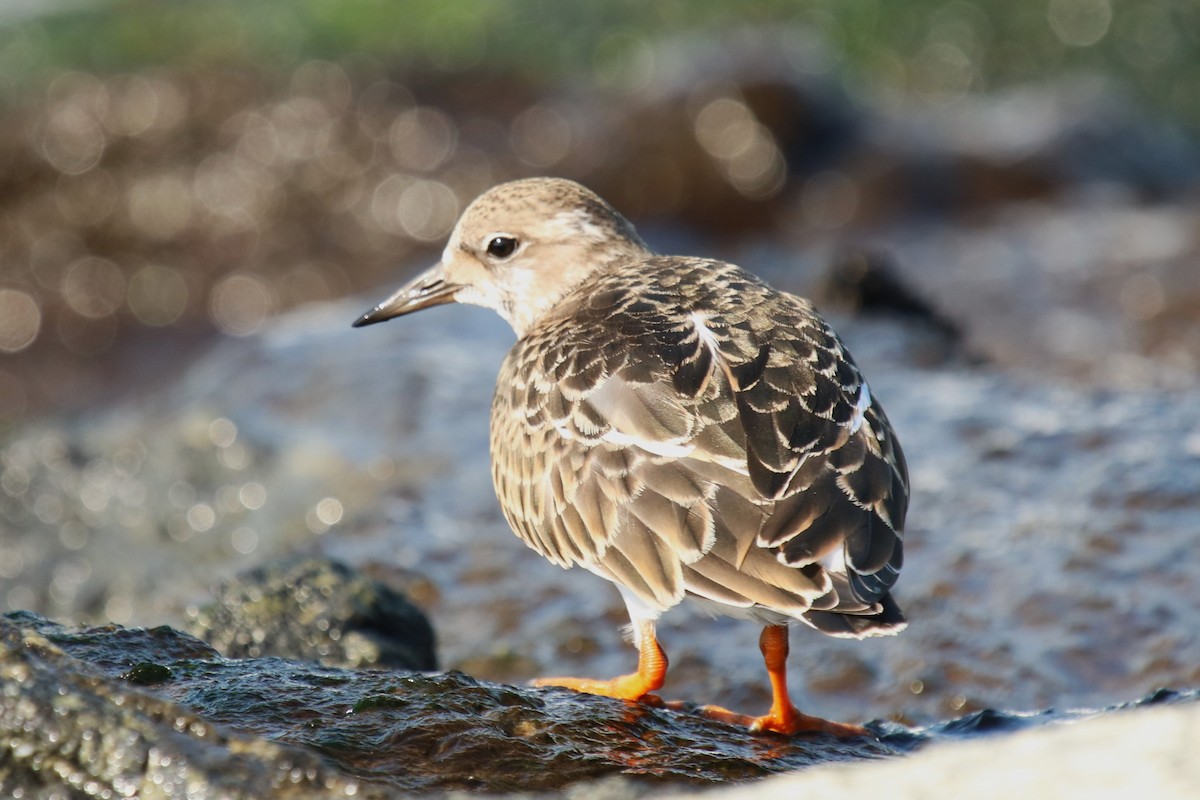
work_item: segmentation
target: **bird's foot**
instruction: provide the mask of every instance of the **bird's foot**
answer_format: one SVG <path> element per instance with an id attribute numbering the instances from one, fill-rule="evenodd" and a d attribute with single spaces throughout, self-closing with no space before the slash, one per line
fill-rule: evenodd
<path id="1" fill-rule="evenodd" d="M 655 688 L 641 674 L 635 673 L 607 680 L 566 677 L 541 678 L 532 681 L 532 685 L 538 687 L 562 687 L 585 693 L 626 700 L 647 702 L 652 705 L 660 705 L 662 701 L 648 692 Z"/>
<path id="2" fill-rule="evenodd" d="M 753 716 L 739 713 L 717 706 L 708 705 L 700 708 L 699 712 L 709 718 L 727 724 L 747 727 L 752 733 L 770 732 L 790 736 L 805 733 L 827 733 L 840 738 L 850 738 L 870 735 L 866 729 L 860 726 L 828 720 L 803 714 L 790 705 L 779 708 L 773 708 L 768 714 L 761 716 Z"/>

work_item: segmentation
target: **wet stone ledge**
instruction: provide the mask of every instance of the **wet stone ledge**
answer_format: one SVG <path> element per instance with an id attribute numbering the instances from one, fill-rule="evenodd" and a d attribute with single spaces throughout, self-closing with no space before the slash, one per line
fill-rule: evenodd
<path id="1" fill-rule="evenodd" d="M 912 752 L 929 743 L 1005 733 L 1093 715 L 1089 712 L 1022 714 L 985 710 L 917 731 L 890 722 L 869 723 L 874 738 L 840 740 L 824 736 L 793 737 L 751 736 L 688 711 L 659 709 L 553 689 L 534 689 L 479 682 L 457 672 L 357 671 L 271 657 L 227 660 L 201 641 L 170 628 L 68 627 L 25 611 L 0 616 L 0 797 L 287 798 L 445 796 L 469 793 L 534 792 L 595 789 L 599 780 L 614 775 L 608 794 L 632 798 L 672 787 L 683 789 L 739 782 L 832 762 L 870 761 Z M 1196 701 L 1200 694 L 1161 691 L 1133 705 L 1166 705 Z"/>
<path id="2" fill-rule="evenodd" d="M 541 690 L 482 683 L 456 672 L 432 674 L 381 670 L 356 671 L 276 658 L 226 659 L 200 641 L 170 628 L 67 627 L 26 611 L 0 617 L 0 796 L 33 796 L 57 786 L 82 796 L 209 797 L 390 797 L 421 790 L 548 791 L 613 774 L 633 775 L 646 785 L 707 784 L 750 779 L 824 762 L 883 757 L 911 747 L 911 736 L 885 733 L 881 739 L 846 742 L 826 737 L 795 739 L 755 737 L 691 713 L 656 709 L 558 690 Z"/>

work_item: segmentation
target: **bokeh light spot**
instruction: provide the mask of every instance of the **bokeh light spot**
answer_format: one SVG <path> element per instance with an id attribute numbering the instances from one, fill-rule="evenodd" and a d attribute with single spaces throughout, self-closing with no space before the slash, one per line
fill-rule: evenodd
<path id="1" fill-rule="evenodd" d="M 15 353 L 27 348 L 36 339 L 41 323 L 41 310 L 37 302 L 30 294 L 14 289 L 0 289 L 0 352 Z"/>
<path id="2" fill-rule="evenodd" d="M 1106 35 L 1112 20 L 1112 8 L 1109 0 L 1049 0 L 1048 19 L 1051 28 L 1060 41 L 1069 46 L 1084 47 L 1096 44 Z"/>
<path id="3" fill-rule="evenodd" d="M 41 143 L 41 154 L 53 167 L 63 173 L 75 175 L 84 173 L 93 168 L 99 163 L 107 143 L 106 136 L 97 121 L 85 108 L 73 103 L 64 103 L 51 109 L 45 125 Z"/>
<path id="4" fill-rule="evenodd" d="M 264 486 L 260 482 L 252 481 L 241 486 L 238 495 L 240 501 L 245 508 L 249 510 L 256 510 L 262 508 L 266 501 L 267 497 L 267 492 Z"/>
<path id="5" fill-rule="evenodd" d="M 186 101 L 179 88 L 169 81 L 159 78 L 136 75 L 114 85 L 108 114 L 103 118 L 106 129 L 116 136 L 142 137 L 169 130 L 177 126 L 183 119 L 188 110 Z"/>
<path id="6" fill-rule="evenodd" d="M 211 422 L 208 428 L 209 437 L 213 444 L 219 447 L 227 447 L 233 444 L 237 436 L 237 429 L 235 424 L 227 418 L 223 417 L 219 417 Z"/>
<path id="7" fill-rule="evenodd" d="M 511 126 L 511 139 L 514 150 L 521 160 L 533 167 L 544 168 L 552 166 L 566 157 L 570 150 L 573 138 L 573 131 L 567 119 L 557 111 L 544 105 L 535 105 L 516 117 Z"/>
<path id="8" fill-rule="evenodd" d="M 128 210 L 132 224 L 149 238 L 163 240 L 175 237 L 187 226 L 191 219 L 193 203 L 189 183 L 179 175 L 170 174 L 141 179 L 129 191 Z"/>
<path id="9" fill-rule="evenodd" d="M 323 103 L 311 97 L 294 97 L 276 106 L 271 112 L 271 123 L 275 132 L 278 155 L 289 161 L 306 161 L 315 159 L 327 150 L 333 134 L 333 117 Z"/>
<path id="10" fill-rule="evenodd" d="M 189 292 L 183 279 L 176 270 L 162 266 L 150 265 L 139 270 L 130 281 L 127 292 L 127 302 L 132 313 L 143 324 L 156 327 L 172 324 L 181 317 L 188 304 Z"/>
<path id="11" fill-rule="evenodd" d="M 274 298 L 269 286 L 261 277 L 247 273 L 236 273 L 223 278 L 211 291 L 209 309 L 210 317 L 218 329 L 227 334 L 237 336 L 246 336 L 254 333 L 262 327 L 273 312 Z"/>
<path id="12" fill-rule="evenodd" d="M 77 176 L 65 174 L 60 177 L 54 194 L 55 204 L 65 220 L 79 226 L 94 226 L 104 221 L 111 213 L 116 203 L 117 192 L 113 178 L 106 169 L 95 169 L 81 176 Z"/>
<path id="13" fill-rule="evenodd" d="M 22 574 L 25 568 L 24 556 L 18 547 L 12 545 L 0 546 L 0 578 L 11 580 L 19 578 Z"/>
<path id="14" fill-rule="evenodd" d="M 319 501 L 306 515 L 306 525 L 313 533 L 320 534 L 324 533 L 332 526 L 341 521 L 344 511 L 342 503 L 335 498 L 327 497 Z"/>
<path id="15" fill-rule="evenodd" d="M 417 107 L 403 112 L 397 116 L 389 132 L 389 143 L 396 162 L 405 167 L 430 172 L 442 165 L 455 151 L 457 143 L 457 130 L 451 118 L 441 110 L 425 107 Z"/>
<path id="16" fill-rule="evenodd" d="M 444 238 L 452 228 L 459 212 L 458 200 L 452 190 L 441 182 L 420 180 L 408 186 L 400 196 L 396 211 L 401 226 L 408 235 L 422 241 L 435 241 Z"/>
<path id="17" fill-rule="evenodd" d="M 974 81 L 975 67 L 971 59 L 961 47 L 948 42 L 934 42 L 921 49 L 914 62 L 912 73 L 914 88 L 927 102 L 937 105 L 949 105 L 964 98 Z"/>
<path id="18" fill-rule="evenodd" d="M 395 462 L 392 458 L 381 455 L 372 459 L 368 464 L 368 472 L 374 480 L 383 481 L 390 479 L 395 472 L 396 468 Z"/>
<path id="19" fill-rule="evenodd" d="M 253 528 L 246 526 L 241 526 L 234 529 L 230 534 L 230 543 L 233 549 L 237 552 L 244 555 L 249 554 L 255 551 L 259 542 L 259 538 L 257 533 Z"/>
<path id="20" fill-rule="evenodd" d="M 8 608 L 16 610 L 23 609 L 30 609 L 34 608 L 37 601 L 37 596 L 29 587 L 19 584 L 10 589 L 6 597 Z"/>
<path id="21" fill-rule="evenodd" d="M 213 527 L 216 521 L 216 517 L 214 509 L 208 503 L 198 503 L 189 509 L 186 516 L 188 524 L 197 532 L 207 532 Z"/>
<path id="22" fill-rule="evenodd" d="M 114 94 L 112 106 L 105 122 L 109 131 L 116 135 L 135 136 L 149 129 L 157 117 L 160 104 L 158 93 L 151 82 L 143 78 L 135 76 L 123 83 Z"/>
<path id="23" fill-rule="evenodd" d="M 220 449 L 218 453 L 218 460 L 227 468 L 236 471 L 246 469 L 251 464 L 251 455 L 250 450 L 239 443 L 235 443 L 227 447 Z"/>
<path id="24" fill-rule="evenodd" d="M 341 521 L 343 514 L 343 506 L 341 502 L 335 498 L 323 498 L 316 506 L 316 512 L 319 519 L 327 525 L 332 525 Z"/>
<path id="25" fill-rule="evenodd" d="M 633 93 L 644 89 L 653 78 L 656 68 L 655 51 L 645 37 L 633 31 L 616 31 L 605 36 L 596 46 L 593 52 L 593 71 L 598 83 L 606 88 L 627 93 Z"/>
<path id="26" fill-rule="evenodd" d="M 720 159 L 732 158 L 747 147 L 752 136 L 756 122 L 752 113 L 743 103 L 729 98 L 719 98 L 706 105 L 696 116 L 694 127 L 695 134 L 702 147 L 713 156 Z"/>
<path id="27" fill-rule="evenodd" d="M 196 198 L 210 214 L 232 216 L 256 210 L 263 169 L 255 162 L 224 153 L 219 153 L 206 157 L 195 169 L 193 183 Z"/>
<path id="28" fill-rule="evenodd" d="M 693 128 L 697 141 L 717 161 L 729 182 L 744 196 L 759 199 L 771 196 L 781 189 L 786 178 L 786 163 L 771 131 L 759 123 L 753 112 L 741 101 L 723 96 L 707 104 L 696 115 Z"/>
<path id="29" fill-rule="evenodd" d="M 90 319 L 96 319 L 110 315 L 123 304 L 125 297 L 125 281 L 121 270 L 110 261 L 98 257 L 88 256 L 74 263 L 64 276 L 61 289 L 64 298 L 69 307 L 77 313 Z"/>

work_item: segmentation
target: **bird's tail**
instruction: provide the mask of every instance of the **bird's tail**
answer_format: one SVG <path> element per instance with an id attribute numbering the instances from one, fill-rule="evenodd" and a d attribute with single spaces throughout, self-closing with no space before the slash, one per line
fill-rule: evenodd
<path id="1" fill-rule="evenodd" d="M 838 637 L 859 639 L 872 636 L 893 635 L 900 632 L 907 626 L 907 622 L 897 603 L 888 592 L 877 601 L 882 610 L 872 614 L 849 614 L 832 611 L 811 610 L 802 614 L 803 621 L 820 631 Z"/>

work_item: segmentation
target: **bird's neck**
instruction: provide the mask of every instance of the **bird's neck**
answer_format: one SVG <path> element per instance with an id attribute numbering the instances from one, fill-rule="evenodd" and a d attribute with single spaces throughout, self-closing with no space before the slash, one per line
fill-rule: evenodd
<path id="1" fill-rule="evenodd" d="M 622 247 L 593 253 L 586 258 L 578 258 L 563 262 L 563 269 L 549 281 L 544 273 L 527 272 L 512 283 L 499 312 L 509 323 L 519 339 L 524 337 L 538 322 L 554 312 L 571 295 L 590 280 L 632 262 L 637 262 L 652 257 L 653 253 L 640 242 L 622 243 Z"/>

